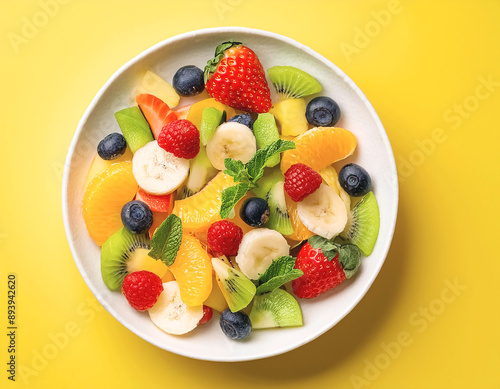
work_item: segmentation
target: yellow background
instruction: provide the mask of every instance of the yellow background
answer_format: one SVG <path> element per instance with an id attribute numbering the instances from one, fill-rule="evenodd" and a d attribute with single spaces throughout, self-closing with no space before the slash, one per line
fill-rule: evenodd
<path id="1" fill-rule="evenodd" d="M 44 19 L 42 1 L 0 0 L 0 177 L 1 333 L 6 329 L 7 274 L 14 271 L 18 278 L 18 370 L 15 384 L 6 380 L 7 336 L 0 339 L 1 387 L 68 388 L 205 388 L 228 387 L 249 388 L 500 388 L 500 314 L 498 229 L 500 185 L 499 163 L 500 49 L 500 1 L 403 1 L 394 7 L 389 1 L 255 1 L 251 0 L 163 1 L 90 1 L 68 0 Z M 332 330 L 306 346 L 275 358 L 243 363 L 213 363 L 187 359 L 156 348 L 131 333 L 101 308 L 86 286 L 73 261 L 63 229 L 61 205 L 62 170 L 67 149 L 81 115 L 99 89 L 118 67 L 150 46 L 173 35 L 200 28 L 227 25 L 238 25 L 269 30 L 298 40 L 332 60 L 354 80 L 372 102 L 389 135 L 400 172 L 400 208 L 394 241 L 386 262 L 372 288 L 358 306 Z M 24 23 L 36 19 L 40 27 L 23 42 L 12 43 L 15 35 L 22 36 Z M 490 90 L 480 86 L 482 80 L 490 80 Z M 455 283 L 461 287 L 453 292 L 449 285 Z M 39 353 L 51 355 L 44 363 Z"/>

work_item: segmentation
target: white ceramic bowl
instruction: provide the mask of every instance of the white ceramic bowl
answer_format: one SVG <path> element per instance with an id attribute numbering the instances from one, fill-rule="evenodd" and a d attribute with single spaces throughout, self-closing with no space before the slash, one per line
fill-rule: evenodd
<path id="1" fill-rule="evenodd" d="M 339 68 L 315 51 L 289 38 L 265 31 L 238 27 L 225 27 L 199 30 L 172 37 L 143 52 L 117 70 L 96 95 L 81 119 L 69 149 L 65 166 L 63 184 L 63 214 L 67 238 L 78 269 L 91 291 L 103 306 L 123 325 L 148 342 L 171 352 L 193 358 L 215 361 L 240 361 L 264 358 L 286 352 L 309 342 L 330 329 L 352 310 L 365 294 L 377 276 L 389 249 L 396 222 L 398 199 L 397 172 L 391 147 L 383 127 L 373 107 L 358 87 Z M 378 240 L 372 255 L 364 259 L 359 272 L 355 277 L 312 301 L 300 300 L 305 326 L 298 328 L 255 330 L 246 341 L 231 341 L 223 335 L 216 319 L 184 336 L 172 336 L 161 331 L 150 321 L 148 313 L 133 311 L 120 293 L 109 291 L 102 281 L 100 271 L 100 249 L 89 237 L 82 215 L 83 185 L 98 143 L 107 134 L 120 131 L 114 117 L 116 111 L 130 106 L 136 86 L 147 69 L 152 70 L 170 82 L 175 71 L 182 66 L 190 64 L 203 68 L 218 44 L 232 37 L 241 41 L 257 53 L 265 69 L 278 65 L 291 65 L 307 71 L 323 85 L 323 94 L 334 98 L 342 109 L 342 117 L 338 125 L 352 131 L 358 139 L 358 150 L 348 161 L 356 161 L 370 172 L 380 209 L 381 222 Z"/>

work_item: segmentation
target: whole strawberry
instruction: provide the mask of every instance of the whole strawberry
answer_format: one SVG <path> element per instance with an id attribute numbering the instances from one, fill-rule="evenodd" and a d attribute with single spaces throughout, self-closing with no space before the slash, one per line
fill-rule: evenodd
<path id="1" fill-rule="evenodd" d="M 313 239 L 317 238 L 313 243 L 321 242 L 316 245 L 324 247 L 326 256 L 321 248 L 313 248 L 309 242 L 302 247 L 297 257 L 294 268 L 302 270 L 304 274 L 300 277 L 292 281 L 292 288 L 296 296 L 300 298 L 313 298 L 333 288 L 343 282 L 346 278 L 350 278 L 356 271 L 360 263 L 360 253 L 358 248 L 353 245 L 340 246 L 320 237 L 314 236 Z"/>
<path id="2" fill-rule="evenodd" d="M 205 83 L 205 87 L 211 97 L 222 103 L 234 108 L 249 112 L 263 113 L 268 112 L 272 105 L 269 88 L 266 79 L 264 70 L 257 56 L 252 50 L 245 46 L 240 42 L 229 40 L 217 46 L 215 53 L 215 57 L 208 61 L 204 71 Z"/>
<path id="3" fill-rule="evenodd" d="M 143 270 L 131 273 L 126 276 L 122 284 L 122 292 L 131 306 L 138 311 L 143 311 L 152 308 L 157 301 L 163 289 L 163 285 L 159 276 L 151 272 Z"/>
<path id="4" fill-rule="evenodd" d="M 158 137 L 158 145 L 165 150 L 173 154 L 179 158 L 191 159 L 197 156 L 200 149 L 200 134 L 195 125 L 188 120 L 184 119 L 175 120 L 163 127 Z"/>

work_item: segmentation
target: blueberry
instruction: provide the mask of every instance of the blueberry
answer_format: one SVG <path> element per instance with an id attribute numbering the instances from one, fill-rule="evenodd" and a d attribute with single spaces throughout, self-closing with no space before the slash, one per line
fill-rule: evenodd
<path id="1" fill-rule="evenodd" d="M 243 312 L 239 311 L 234 313 L 229 310 L 231 309 L 225 309 L 222 313 L 220 317 L 219 323 L 223 333 L 231 339 L 237 340 L 241 340 L 246 338 L 250 335 L 252 328 L 251 322 L 247 314 Z"/>
<path id="2" fill-rule="evenodd" d="M 243 221 L 247 224 L 253 227 L 261 226 L 266 223 L 269 217 L 270 210 L 267 201 L 261 198 L 257 197 L 252 197 L 245 200 L 240 209 L 240 216 Z"/>
<path id="3" fill-rule="evenodd" d="M 339 175 L 339 182 L 342 187 L 350 196 L 357 197 L 363 196 L 368 193 L 371 189 L 371 180 L 370 176 L 366 170 L 360 166 L 356 164 L 351 163 L 346 165 L 340 170 Z"/>
<path id="4" fill-rule="evenodd" d="M 119 133 L 113 133 L 108 135 L 103 139 L 99 142 L 97 149 L 98 154 L 102 159 L 106 160 L 110 160 L 115 159 L 123 155 L 125 152 L 127 145 L 126 141 L 123 135 Z"/>
<path id="5" fill-rule="evenodd" d="M 248 127 L 252 130 L 253 130 L 253 125 L 254 121 L 251 116 L 250 114 L 246 113 L 242 114 L 239 114 L 234 116 L 227 121 L 230 122 L 236 122 L 244 125 Z"/>
<path id="6" fill-rule="evenodd" d="M 187 97 L 190 96 L 194 96 L 202 92 L 205 88 L 204 81 L 204 75 L 202 70 L 197 67 L 193 65 L 182 66 L 174 75 L 173 78 L 173 86 L 176 91 L 179 95 Z"/>
<path id="7" fill-rule="evenodd" d="M 144 233 L 149 230 L 152 225 L 153 221 L 153 214 L 149 207 L 144 203 L 138 200 L 134 200 L 129 202 L 123 206 L 121 213 L 121 219 L 125 227 L 132 232 L 137 234 Z"/>
<path id="8" fill-rule="evenodd" d="M 340 109 L 337 103 L 332 99 L 328 97 L 320 96 L 311 100 L 308 104 L 306 110 L 306 116 L 307 120 L 311 125 L 320 126 L 324 126 L 326 127 L 335 125 L 339 121 L 341 114 Z"/>

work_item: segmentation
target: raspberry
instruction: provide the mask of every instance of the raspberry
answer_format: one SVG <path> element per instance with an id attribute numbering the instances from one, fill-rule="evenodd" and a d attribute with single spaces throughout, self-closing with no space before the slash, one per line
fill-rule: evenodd
<path id="1" fill-rule="evenodd" d="M 285 178 L 284 189 L 293 201 L 297 202 L 301 201 L 309 195 L 315 192 L 320 187 L 322 180 L 321 175 L 305 164 L 298 163 L 291 166 L 284 174 Z"/>
<path id="2" fill-rule="evenodd" d="M 149 271 L 139 271 L 126 275 L 122 284 L 122 292 L 131 306 L 138 311 L 143 311 L 152 308 L 157 301 L 163 289 L 163 285 L 159 276 Z"/>
<path id="3" fill-rule="evenodd" d="M 243 236 L 243 232 L 241 228 L 230 221 L 222 220 L 212 224 L 208 230 L 207 239 L 209 246 L 214 252 L 229 256 L 236 255 Z"/>
<path id="4" fill-rule="evenodd" d="M 185 119 L 176 120 L 164 126 L 161 131 L 158 137 L 158 145 L 165 150 L 180 158 L 191 159 L 197 156 L 200 149 L 200 135 L 199 131 L 193 123 Z"/>
<path id="5" fill-rule="evenodd" d="M 212 318 L 213 312 L 212 308 L 209 307 L 205 305 L 203 305 L 203 317 L 200 319 L 199 324 L 204 324 L 208 322 Z"/>
<path id="6" fill-rule="evenodd" d="M 309 243 L 306 243 L 299 252 L 295 264 L 295 268 L 302 270 L 304 274 L 300 277 L 292 281 L 292 288 L 296 296 L 300 298 L 312 298 L 317 296 L 340 284 L 346 277 L 342 267 L 340 263 L 338 254 L 330 261 L 324 256 L 321 249 L 315 249 L 311 247 Z"/>

